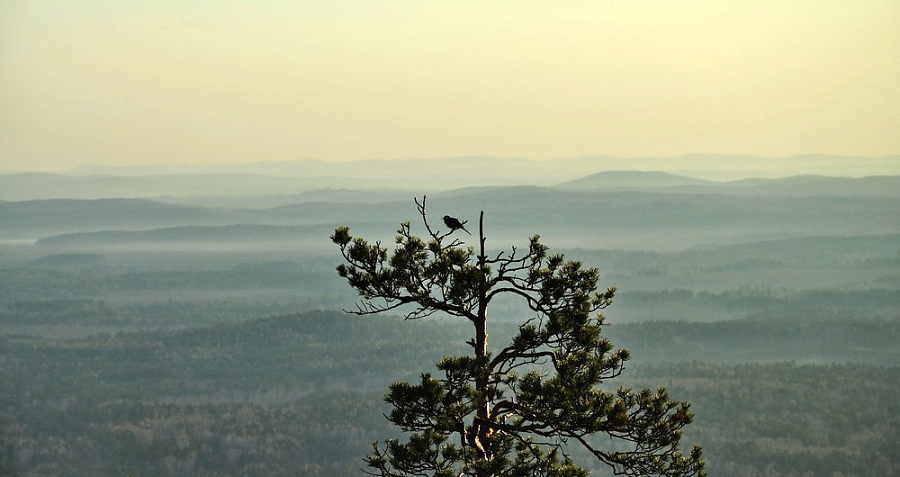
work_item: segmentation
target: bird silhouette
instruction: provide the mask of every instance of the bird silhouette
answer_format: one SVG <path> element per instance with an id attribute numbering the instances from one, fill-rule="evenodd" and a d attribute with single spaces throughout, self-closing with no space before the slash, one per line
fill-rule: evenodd
<path id="1" fill-rule="evenodd" d="M 450 228 L 452 232 L 458 229 L 462 229 L 463 230 L 470 235 L 471 234 L 458 219 L 455 218 L 448 215 L 445 215 L 443 218 L 445 225 Z"/>

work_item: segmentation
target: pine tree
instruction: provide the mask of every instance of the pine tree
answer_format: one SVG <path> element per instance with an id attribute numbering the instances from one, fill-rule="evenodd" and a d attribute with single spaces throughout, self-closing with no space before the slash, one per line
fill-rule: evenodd
<path id="1" fill-rule="evenodd" d="M 601 389 L 601 384 L 622 374 L 629 351 L 615 348 L 601 333 L 605 318 L 600 312 L 611 303 L 616 289 L 598 290 L 599 270 L 551 253 L 535 234 L 530 240 L 527 250 L 512 249 L 486 255 L 483 211 L 479 219 L 478 250 L 464 243 L 453 230 L 442 232 L 428 224 L 424 197 L 416 204 L 427 234 L 426 241 L 412 234 L 409 221 L 400 225 L 394 250 L 351 235 L 348 227 L 338 227 L 330 238 L 339 247 L 345 261 L 336 270 L 363 297 L 353 313 L 363 315 L 393 311 L 402 312 L 408 320 L 441 313 L 465 319 L 475 328 L 471 355 L 446 357 L 436 364 L 442 377 L 422 373 L 420 383 L 392 383 L 384 399 L 393 407 L 387 418 L 408 434 L 407 442 L 391 439 L 373 445 L 373 453 L 365 459 L 371 475 L 396 477 L 419 476 L 587 476 L 588 471 L 576 464 L 566 451 L 579 445 L 619 475 L 705 476 L 701 447 L 695 445 L 687 456 L 678 451 L 682 428 L 694 419 L 688 403 L 672 401 L 664 387 L 656 390 L 619 388 L 614 391 Z M 503 294 L 519 298 L 529 315 L 509 344 L 493 353 L 488 348 L 488 306 Z"/>

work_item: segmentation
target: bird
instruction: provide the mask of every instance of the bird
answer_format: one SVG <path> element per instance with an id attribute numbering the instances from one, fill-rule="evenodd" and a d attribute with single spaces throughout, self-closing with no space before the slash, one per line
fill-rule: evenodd
<path id="1" fill-rule="evenodd" d="M 462 229 L 463 230 L 470 235 L 471 234 L 458 219 L 455 218 L 448 215 L 445 215 L 443 218 L 445 225 L 450 228 L 452 232 L 458 229 Z"/>

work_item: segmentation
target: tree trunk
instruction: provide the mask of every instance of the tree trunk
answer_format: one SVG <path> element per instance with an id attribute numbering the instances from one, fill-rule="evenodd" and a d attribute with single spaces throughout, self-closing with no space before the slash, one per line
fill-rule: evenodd
<path id="1" fill-rule="evenodd" d="M 488 308 L 487 297 L 485 239 L 483 231 L 483 211 L 481 211 L 479 219 L 479 232 L 480 252 L 478 258 L 479 267 L 481 271 L 478 299 L 478 317 L 475 323 L 476 339 L 475 353 L 478 358 L 484 358 L 487 354 L 488 339 L 487 326 L 487 316 Z M 490 437 L 490 427 L 486 424 L 490 422 L 490 405 L 485 393 L 490 378 L 487 372 L 476 377 L 476 388 L 484 397 L 480 403 L 472 429 L 472 445 L 478 453 L 479 457 L 486 459 L 491 457 L 485 449 L 484 445 Z"/>

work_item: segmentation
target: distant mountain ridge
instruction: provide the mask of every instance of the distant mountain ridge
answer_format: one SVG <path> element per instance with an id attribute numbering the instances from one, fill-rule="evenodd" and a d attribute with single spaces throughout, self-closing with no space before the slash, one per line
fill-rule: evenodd
<path id="1" fill-rule="evenodd" d="M 565 182 L 555 187 L 570 190 L 599 191 L 636 190 L 693 193 L 711 193 L 735 195 L 773 195 L 806 197 L 824 196 L 900 197 L 900 176 L 874 176 L 857 178 L 805 175 L 771 179 L 754 178 L 725 182 L 718 182 L 692 178 L 661 172 L 612 171 L 598 173 L 572 181 Z"/>
<path id="2" fill-rule="evenodd" d="M 627 158 L 599 155 L 539 160 L 521 158 L 478 156 L 402 159 L 373 159 L 344 162 L 331 162 L 316 160 L 304 160 L 273 162 L 267 161 L 219 165 L 176 165 L 129 167 L 84 166 L 62 173 L 70 175 L 161 175 L 244 174 L 286 177 L 336 177 L 366 179 L 390 179 L 399 177 L 460 178 L 468 180 L 466 184 L 447 187 L 454 188 L 478 184 L 478 179 L 491 177 L 491 185 L 549 185 L 598 172 L 623 170 L 656 171 L 720 181 L 754 177 L 773 178 L 807 174 L 856 177 L 900 174 L 900 155 L 873 158 L 819 154 L 806 154 L 782 157 L 772 157 L 752 155 L 696 153 L 673 157 L 645 157 Z"/>
<path id="3" fill-rule="evenodd" d="M 469 187 L 512 186 L 524 185 L 551 186 L 610 171 L 625 171 L 682 176 L 683 185 L 691 185 L 686 179 L 722 182 L 758 177 L 771 179 L 802 175 L 861 177 L 880 175 L 900 175 L 900 156 L 864 158 L 812 155 L 777 158 L 731 155 L 695 154 L 671 158 L 622 158 L 599 156 L 544 160 L 477 156 L 435 159 L 400 160 L 375 160 L 334 163 L 319 161 L 265 162 L 216 166 L 174 166 L 133 168 L 83 167 L 64 173 L 24 173 L 0 174 L 0 200 L 28 200 L 54 198 L 75 198 L 86 199 L 120 197 L 134 198 L 287 195 L 328 188 L 335 189 L 414 191 L 445 191 Z M 644 176 L 644 181 L 658 181 L 663 176 Z M 619 177 L 634 182 L 635 178 Z"/>
<path id="4" fill-rule="evenodd" d="M 618 189 L 652 188 L 667 187 L 702 186 L 707 186 L 719 184 L 712 181 L 691 178 L 663 172 L 621 171 L 607 171 L 594 174 L 578 179 L 562 183 L 557 186 L 564 189 L 583 190 Z"/>
<path id="5" fill-rule="evenodd" d="M 894 234 L 900 232 L 900 197 L 836 194 L 810 196 L 782 192 L 794 186 L 790 180 L 780 192 L 748 194 L 715 192 L 720 184 L 701 193 L 686 192 L 679 187 L 638 190 L 573 190 L 554 187 L 520 187 L 474 188 L 445 193 L 428 194 L 429 216 L 438 218 L 447 212 L 476 223 L 480 211 L 484 211 L 492 239 L 515 241 L 536 233 L 561 247 L 639 248 L 669 250 L 705 243 L 734 243 L 813 235 Z M 40 246 L 85 246 L 91 253 L 110 245 L 124 245 L 193 243 L 192 247 L 228 242 L 255 246 L 293 243 L 298 251 L 319 253 L 333 249 L 328 237 L 336 226 L 351 224 L 354 232 L 391 244 L 397 224 L 410 219 L 415 212 L 412 193 L 408 199 L 355 202 L 305 202 L 262 209 L 216 208 L 168 204 L 141 199 L 112 199 L 93 201 L 25 201 L 0 203 L 0 241 L 39 240 Z"/>

